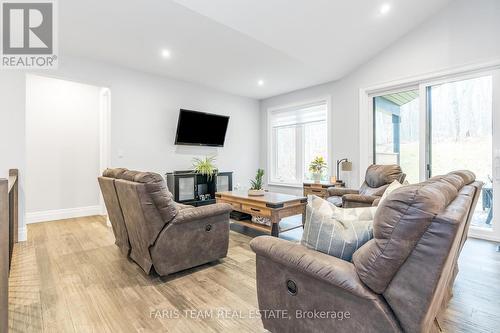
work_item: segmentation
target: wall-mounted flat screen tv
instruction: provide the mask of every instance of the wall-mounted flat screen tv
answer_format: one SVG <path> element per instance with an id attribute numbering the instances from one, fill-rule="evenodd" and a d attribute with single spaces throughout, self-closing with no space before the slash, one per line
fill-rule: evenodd
<path id="1" fill-rule="evenodd" d="M 224 144 L 229 118 L 228 116 L 219 115 L 202 112 L 181 109 L 179 114 L 175 144 L 178 145 L 214 146 L 218 147 L 222 147 Z"/>

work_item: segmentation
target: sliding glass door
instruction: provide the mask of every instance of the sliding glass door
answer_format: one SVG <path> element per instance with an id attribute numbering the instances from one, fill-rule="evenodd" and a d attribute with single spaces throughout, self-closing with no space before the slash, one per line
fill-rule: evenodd
<path id="1" fill-rule="evenodd" d="M 372 137 L 373 153 L 373 162 L 380 164 L 398 163 L 407 175 L 407 180 L 411 183 L 422 181 L 435 175 L 444 174 L 454 170 L 465 169 L 473 171 L 477 179 L 485 184 L 482 190 L 471 224 L 471 233 L 475 236 L 490 239 L 500 240 L 500 220 L 495 219 L 495 212 L 500 210 L 499 192 L 500 188 L 500 75 L 497 70 L 437 80 L 423 81 L 402 89 L 386 91 L 371 95 L 370 109 L 373 116 L 373 133 Z"/>
<path id="2" fill-rule="evenodd" d="M 429 153 L 428 164 L 429 176 L 447 173 L 451 170 L 464 169 L 474 171 L 477 179 L 485 183 L 471 224 L 480 227 L 491 228 L 493 215 L 493 148 L 492 75 L 487 75 L 478 77 L 437 84 L 426 87 L 427 91 L 429 127 Z"/>

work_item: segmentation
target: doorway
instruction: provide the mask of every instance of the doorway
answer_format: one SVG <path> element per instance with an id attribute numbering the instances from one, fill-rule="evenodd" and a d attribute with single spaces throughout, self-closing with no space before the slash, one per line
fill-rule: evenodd
<path id="1" fill-rule="evenodd" d="M 103 214 L 103 205 L 96 178 L 109 165 L 109 109 L 110 94 L 109 89 L 77 82 L 36 75 L 27 75 L 26 82 L 26 222 L 32 223 Z"/>

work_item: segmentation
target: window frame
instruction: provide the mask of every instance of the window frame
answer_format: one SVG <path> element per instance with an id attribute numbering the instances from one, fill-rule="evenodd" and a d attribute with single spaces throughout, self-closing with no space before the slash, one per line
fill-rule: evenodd
<path id="1" fill-rule="evenodd" d="M 295 103 L 294 103 L 267 108 L 267 146 L 267 171 L 267 185 L 272 186 L 278 186 L 303 188 L 302 187 L 305 180 L 304 177 L 303 172 L 305 149 L 303 131 L 304 125 L 289 125 L 283 127 L 295 127 L 296 131 L 296 174 L 300 175 L 296 182 L 285 181 L 281 181 L 275 178 L 275 171 L 277 156 L 277 152 L 275 148 L 276 136 L 276 131 L 272 124 L 273 113 L 280 111 L 284 111 L 288 109 L 299 109 L 302 107 L 306 107 L 312 104 L 323 103 L 326 105 L 326 118 L 325 120 L 327 128 L 327 154 L 328 174 L 330 174 L 332 164 L 331 147 L 331 107 L 331 96 L 324 96 Z"/>
<path id="2" fill-rule="evenodd" d="M 417 126 L 418 126 L 419 133 L 422 129 L 423 121 L 425 124 L 425 119 L 423 119 L 421 114 L 422 110 L 426 105 L 422 106 L 422 100 L 420 97 L 422 92 L 421 87 L 417 84 L 413 84 L 409 85 L 403 86 L 396 88 L 391 88 L 384 90 L 377 91 L 376 93 L 369 94 L 370 101 L 369 102 L 369 107 L 371 111 L 371 120 L 372 124 L 371 129 L 371 149 L 372 147 L 371 156 L 371 164 L 377 164 L 376 156 L 377 152 L 376 145 L 377 147 L 376 136 L 376 109 L 375 98 L 402 92 L 414 91 L 418 91 L 419 107 L 419 117 Z M 422 158 L 422 147 L 425 147 L 426 143 L 422 141 L 422 138 L 419 134 L 418 148 L 418 156 L 419 166 L 418 164 L 419 171 L 418 169 L 419 182 L 427 180 L 423 177 L 422 172 L 423 172 L 420 164 L 420 158 Z"/>

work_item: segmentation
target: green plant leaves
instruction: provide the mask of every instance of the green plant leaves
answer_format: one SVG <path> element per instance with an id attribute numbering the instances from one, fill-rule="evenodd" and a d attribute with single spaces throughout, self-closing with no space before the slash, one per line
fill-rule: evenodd
<path id="1" fill-rule="evenodd" d="M 327 169 L 327 164 L 325 160 L 322 156 L 317 156 L 309 165 L 309 171 L 313 173 L 320 173 L 324 170 Z"/>
<path id="2" fill-rule="evenodd" d="M 256 175 L 255 180 L 250 180 L 251 188 L 249 189 L 254 190 L 260 190 L 262 189 L 263 181 L 264 170 L 259 168 L 257 171 Z"/>
<path id="3" fill-rule="evenodd" d="M 197 158 L 193 158 L 193 168 L 196 173 L 207 176 L 210 180 L 211 177 L 217 173 L 217 168 L 214 163 L 217 157 L 213 156 L 207 156 L 203 159 Z"/>

